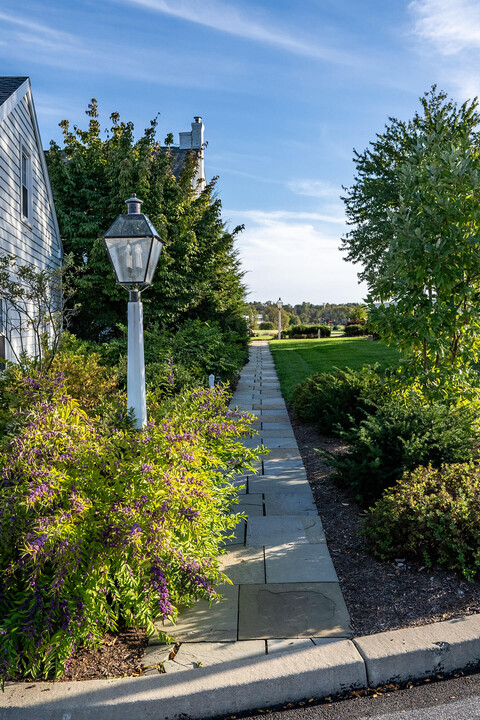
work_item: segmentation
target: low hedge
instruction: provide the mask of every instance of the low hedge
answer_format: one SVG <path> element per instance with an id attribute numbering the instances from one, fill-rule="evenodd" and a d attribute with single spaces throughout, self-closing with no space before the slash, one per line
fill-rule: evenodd
<path id="1" fill-rule="evenodd" d="M 351 324 L 345 326 L 344 332 L 345 336 L 350 337 L 354 337 L 367 335 L 371 334 L 367 326 L 362 324 Z"/>
<path id="2" fill-rule="evenodd" d="M 440 468 L 420 467 L 405 475 L 369 510 L 365 523 L 364 533 L 374 554 L 385 561 L 397 557 L 407 557 L 415 559 L 428 566 L 438 563 L 460 572 L 469 580 L 480 579 L 480 467 L 477 462 L 445 465 Z"/>
<path id="3" fill-rule="evenodd" d="M 283 338 L 295 339 L 300 338 L 314 338 L 318 337 L 318 331 L 320 331 L 320 337 L 331 337 L 331 328 L 326 325 L 305 325 L 301 324 L 292 326 L 282 331 L 281 336 Z"/>

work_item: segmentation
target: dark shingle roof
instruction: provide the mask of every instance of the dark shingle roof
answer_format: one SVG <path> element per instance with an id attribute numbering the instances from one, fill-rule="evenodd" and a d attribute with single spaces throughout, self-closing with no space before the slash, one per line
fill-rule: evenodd
<path id="1" fill-rule="evenodd" d="M 194 153 L 198 154 L 199 150 L 197 149 L 185 149 L 173 146 L 169 146 L 168 151 L 172 157 L 172 171 L 175 177 L 178 178 L 185 165 L 188 153 Z M 162 148 L 162 152 L 166 152 L 164 148 Z"/>
<path id="2" fill-rule="evenodd" d="M 29 77 L 8 77 L 0 76 L 0 107 Z"/>

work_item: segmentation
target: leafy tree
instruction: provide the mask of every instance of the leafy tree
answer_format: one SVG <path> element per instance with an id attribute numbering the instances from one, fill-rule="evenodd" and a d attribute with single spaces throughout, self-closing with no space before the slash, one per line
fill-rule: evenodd
<path id="1" fill-rule="evenodd" d="M 134 191 L 143 201 L 142 210 L 150 217 L 164 243 L 153 285 L 144 296 L 145 328 L 171 332 L 188 319 L 216 320 L 225 332 L 232 331 L 245 335 L 242 275 L 233 240 L 242 227 L 226 233 L 221 217 L 221 202 L 215 195 L 215 179 L 200 193 L 192 185 L 197 159 L 193 152 L 188 155 L 185 166 L 178 179 L 172 173 L 171 133 L 165 138 L 166 147 L 162 148 L 155 138 L 157 121 L 153 120 L 140 138 L 135 141 L 133 124 L 120 121 L 119 113 L 111 113 L 112 127 L 102 140 L 96 100 L 92 100 L 86 113 L 89 118 L 88 129 L 70 128 L 68 121 L 62 121 L 64 147 L 52 142 L 48 154 L 48 162 L 59 221 L 66 251 L 72 253 L 76 265 L 83 270 L 78 281 L 78 300 L 82 308 L 71 328 L 78 336 L 88 339 L 106 339 L 118 333 L 117 324 L 124 322 L 126 314 L 126 292 L 115 283 L 101 237 L 118 214 L 125 211 L 124 202 Z"/>
<path id="2" fill-rule="evenodd" d="M 18 365 L 25 371 L 33 365 L 40 371 L 48 371 L 58 351 L 62 331 L 70 324 L 78 309 L 71 301 L 75 293 L 72 275 L 72 256 L 66 256 L 62 266 L 39 269 L 28 263 L 21 264 L 14 255 L 2 254 L 0 258 L 0 295 L 6 307 L 3 319 L 3 332 Z M 33 339 L 34 357 L 31 356 L 32 347 L 26 347 L 26 339 L 30 335 Z"/>
<path id="3" fill-rule="evenodd" d="M 421 100 L 422 112 L 406 123 L 392 118 L 384 133 L 361 154 L 355 153 L 357 173 L 353 187 L 347 190 L 345 201 L 349 221 L 354 227 L 342 241 L 348 260 L 364 264 L 359 277 L 369 284 L 369 320 L 387 342 L 404 354 L 410 374 L 430 398 L 444 398 L 468 387 L 470 372 L 480 356 L 479 332 L 480 328 L 480 149 L 478 129 L 480 118 L 475 101 L 458 106 L 434 87 Z"/>

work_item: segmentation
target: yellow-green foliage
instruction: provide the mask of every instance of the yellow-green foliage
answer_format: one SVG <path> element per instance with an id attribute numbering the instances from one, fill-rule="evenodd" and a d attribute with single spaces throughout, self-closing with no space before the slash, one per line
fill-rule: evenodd
<path id="1" fill-rule="evenodd" d="M 3 441 L 0 458 L 0 676 L 60 676 L 78 646 L 95 644 L 107 629 L 114 630 L 119 624 L 154 632 L 154 618 L 174 618 L 179 604 L 191 603 L 197 597 L 216 598 L 215 586 L 225 579 L 220 572 L 218 559 L 222 541 L 239 519 L 228 513 L 237 496 L 232 477 L 250 468 L 256 454 L 239 441 L 251 432 L 246 415 L 228 409 L 223 388 L 202 389 L 174 397 L 153 408 L 153 417 L 142 431 L 125 430 L 90 418 L 66 392 L 60 380 L 29 378 L 22 380 L 28 409 L 20 430 L 13 439 Z"/>

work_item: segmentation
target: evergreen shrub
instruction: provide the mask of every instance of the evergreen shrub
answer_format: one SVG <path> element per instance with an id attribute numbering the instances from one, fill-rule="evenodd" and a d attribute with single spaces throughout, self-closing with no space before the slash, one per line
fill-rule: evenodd
<path id="1" fill-rule="evenodd" d="M 60 677 L 77 647 L 95 645 L 106 631 L 121 627 L 142 628 L 153 635 L 155 619 L 175 618 L 178 605 L 192 603 L 197 597 L 216 598 L 215 585 L 225 579 L 219 570 L 219 547 L 239 518 L 228 513 L 238 493 L 231 479 L 250 467 L 257 455 L 238 441 L 251 432 L 246 414 L 228 410 L 226 389 L 218 388 L 196 390 L 150 404 L 151 420 L 141 432 L 124 429 L 90 418 L 66 392 L 62 381 L 38 378 L 22 379 L 24 395 L 30 399 L 15 437 L 3 439 L 0 457 L 0 677 Z"/>
<path id="2" fill-rule="evenodd" d="M 366 366 L 357 372 L 348 368 L 344 370 L 335 369 L 329 373 L 319 373 L 312 375 L 294 389 L 292 401 L 295 414 L 299 419 L 315 424 L 320 433 L 335 434 L 356 425 L 369 413 L 375 412 L 379 403 L 387 399 L 390 393 L 388 382 L 377 366 Z"/>
<path id="3" fill-rule="evenodd" d="M 457 463 L 471 460 L 474 452 L 473 423 L 472 411 L 467 407 L 455 408 L 440 404 L 426 405 L 415 397 L 406 405 L 398 400 L 379 407 L 375 415 L 370 415 L 360 422 L 360 426 L 341 432 L 348 448 L 340 454 L 327 454 L 327 460 L 335 468 L 334 479 L 339 485 L 350 491 L 354 498 L 363 505 L 367 506 L 379 499 L 385 489 L 394 486 L 406 471 L 411 471 L 418 466 L 430 464 L 438 469 L 443 463 Z"/>
<path id="4" fill-rule="evenodd" d="M 355 337 L 359 336 L 368 335 L 369 331 L 367 326 L 363 324 L 346 324 L 344 331 L 345 336 L 350 337 Z"/>
<path id="5" fill-rule="evenodd" d="M 469 580 L 479 579 L 480 566 L 480 467 L 478 463 L 468 463 L 444 465 L 440 468 L 420 467 L 405 475 L 368 511 L 364 531 L 373 553 L 386 561 L 396 557 L 407 557 L 415 559 L 430 567 L 435 562 L 460 572 Z"/>

